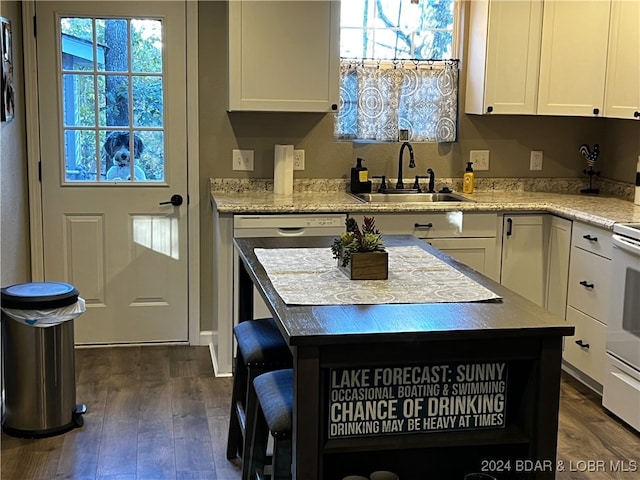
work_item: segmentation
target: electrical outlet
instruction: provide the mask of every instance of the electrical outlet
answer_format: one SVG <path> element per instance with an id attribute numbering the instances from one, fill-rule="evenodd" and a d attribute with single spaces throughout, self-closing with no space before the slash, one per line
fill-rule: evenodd
<path id="1" fill-rule="evenodd" d="M 531 151 L 530 154 L 530 170 L 533 171 L 535 170 L 540 171 L 543 169 L 543 151 Z"/>
<path id="2" fill-rule="evenodd" d="M 305 151 L 303 150 L 294 150 L 294 170 L 304 170 L 305 168 Z"/>
<path id="3" fill-rule="evenodd" d="M 239 171 L 254 171 L 254 150 L 243 150 L 233 149 L 232 156 L 232 169 Z"/>
<path id="4" fill-rule="evenodd" d="M 470 160 L 468 161 L 474 162 L 472 166 L 473 170 L 489 170 L 489 162 L 490 150 L 470 150 Z"/>

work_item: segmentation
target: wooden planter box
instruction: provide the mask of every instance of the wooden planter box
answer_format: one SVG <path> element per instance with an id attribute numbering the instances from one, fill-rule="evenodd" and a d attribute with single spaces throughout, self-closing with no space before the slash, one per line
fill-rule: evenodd
<path id="1" fill-rule="evenodd" d="M 338 258 L 338 267 L 346 276 L 352 280 L 384 280 L 388 279 L 388 252 L 366 252 L 364 253 L 355 253 L 351 254 L 351 259 L 346 267 L 342 267 L 342 259 Z"/>

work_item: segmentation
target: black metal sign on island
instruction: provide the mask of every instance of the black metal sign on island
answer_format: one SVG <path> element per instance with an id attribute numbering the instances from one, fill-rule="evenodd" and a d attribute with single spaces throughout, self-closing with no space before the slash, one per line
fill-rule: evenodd
<path id="1" fill-rule="evenodd" d="M 479 362 L 475 363 L 452 363 L 383 367 L 371 367 L 330 369 L 328 437 L 333 438 L 394 434 L 440 432 L 444 431 L 505 428 L 507 385 L 507 362 Z"/>

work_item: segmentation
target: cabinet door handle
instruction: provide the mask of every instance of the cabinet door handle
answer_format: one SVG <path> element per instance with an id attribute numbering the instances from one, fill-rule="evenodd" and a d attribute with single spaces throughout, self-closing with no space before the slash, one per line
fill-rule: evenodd
<path id="1" fill-rule="evenodd" d="M 587 349 L 589 349 L 590 345 L 588 343 L 584 343 L 581 339 L 577 340 L 576 339 L 575 343 L 582 348 Z"/>
<path id="2" fill-rule="evenodd" d="M 509 236 L 513 235 L 512 234 L 513 225 L 513 221 L 510 217 L 509 219 L 508 217 L 507 222 L 508 225 L 506 235 Z"/>
<path id="3" fill-rule="evenodd" d="M 581 285 L 587 288 L 591 288 L 592 289 L 594 288 L 594 284 L 592 283 L 588 283 L 588 282 L 584 280 L 579 282 L 580 284 Z"/>
<path id="4" fill-rule="evenodd" d="M 597 237 L 592 237 L 591 235 L 587 234 L 582 236 L 582 237 L 588 241 L 595 242 L 599 241 Z"/>
<path id="5" fill-rule="evenodd" d="M 414 228 L 432 228 L 433 226 L 433 225 L 431 222 L 426 224 L 415 223 L 414 225 Z"/>

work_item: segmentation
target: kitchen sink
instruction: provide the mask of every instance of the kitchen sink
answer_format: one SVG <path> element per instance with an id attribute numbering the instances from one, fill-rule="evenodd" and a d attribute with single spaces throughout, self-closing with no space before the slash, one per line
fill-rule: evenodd
<path id="1" fill-rule="evenodd" d="M 368 203 L 422 203 L 445 202 L 474 202 L 474 201 L 453 193 L 361 193 L 359 194 L 352 194 L 357 198 Z"/>

